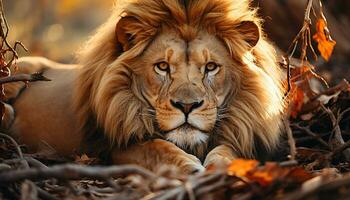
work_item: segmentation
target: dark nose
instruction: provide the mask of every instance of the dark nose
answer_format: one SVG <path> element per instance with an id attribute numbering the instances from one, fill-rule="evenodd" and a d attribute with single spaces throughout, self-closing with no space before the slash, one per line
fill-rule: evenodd
<path id="1" fill-rule="evenodd" d="M 176 108 L 182 111 L 186 116 L 194 110 L 202 106 L 204 102 L 203 100 L 198 102 L 186 103 L 180 101 L 176 101 L 170 100 L 171 101 L 171 105 Z"/>

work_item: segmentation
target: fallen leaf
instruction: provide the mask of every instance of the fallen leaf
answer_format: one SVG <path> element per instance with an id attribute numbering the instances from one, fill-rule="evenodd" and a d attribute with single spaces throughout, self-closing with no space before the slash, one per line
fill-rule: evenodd
<path id="1" fill-rule="evenodd" d="M 321 54 L 322 57 L 328 62 L 331 56 L 335 45 L 336 45 L 336 41 L 335 41 L 330 37 L 329 32 L 326 21 L 322 18 L 317 21 L 316 30 L 317 31 L 315 35 L 313 35 L 313 39 L 318 43 L 318 49 Z"/>
<path id="2" fill-rule="evenodd" d="M 292 118 L 296 118 L 301 110 L 304 104 L 304 96 L 305 96 L 304 92 L 300 87 L 293 83 L 292 86 L 291 97 L 290 104 L 291 102 L 291 107 L 290 114 Z"/>
<path id="3" fill-rule="evenodd" d="M 264 166 L 259 166 L 259 162 L 255 160 L 247 160 L 239 159 L 233 161 L 230 165 L 228 169 L 228 174 L 232 176 L 236 176 L 242 178 L 248 182 L 256 183 L 263 187 L 267 187 L 276 182 L 281 181 L 287 182 L 291 184 L 298 185 L 303 182 L 314 177 L 303 168 L 295 167 L 281 167 L 278 163 L 272 162 L 266 162 Z"/>
<path id="4" fill-rule="evenodd" d="M 262 186 L 267 186 L 269 185 L 276 180 L 287 175 L 290 169 L 281 167 L 276 163 L 268 162 L 262 167 L 260 167 L 247 173 L 247 178 L 252 181 L 259 183 Z"/>
<path id="5" fill-rule="evenodd" d="M 240 177 L 244 177 L 250 171 L 254 169 L 258 166 L 259 162 L 255 160 L 249 160 L 239 159 L 235 159 L 237 160 L 233 160 L 232 162 L 229 166 L 227 170 L 228 175 Z"/>
<path id="6" fill-rule="evenodd" d="M 85 154 L 84 154 L 80 156 L 77 155 L 75 158 L 75 163 L 88 165 L 92 163 L 96 160 L 95 158 L 91 158 L 89 157 Z"/>

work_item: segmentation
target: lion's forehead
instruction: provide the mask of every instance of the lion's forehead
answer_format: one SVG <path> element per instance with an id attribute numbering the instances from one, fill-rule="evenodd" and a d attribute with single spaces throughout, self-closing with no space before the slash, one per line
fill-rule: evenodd
<path id="1" fill-rule="evenodd" d="M 207 33 L 199 33 L 197 37 L 190 41 L 187 41 L 178 34 L 169 32 L 164 32 L 158 36 L 146 51 L 146 57 L 152 58 L 159 57 L 155 60 L 164 60 L 175 65 L 180 65 L 186 62 L 190 64 L 202 64 L 206 63 L 210 61 L 214 61 L 223 60 L 229 62 L 229 54 L 227 50 L 223 44 L 214 36 Z"/>

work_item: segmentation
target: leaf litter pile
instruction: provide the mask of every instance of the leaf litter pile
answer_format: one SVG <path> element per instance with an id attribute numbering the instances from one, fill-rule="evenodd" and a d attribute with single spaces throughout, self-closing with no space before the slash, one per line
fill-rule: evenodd
<path id="1" fill-rule="evenodd" d="M 209 166 L 205 172 L 189 175 L 182 174 L 176 169 L 170 166 L 165 166 L 156 173 L 135 165 L 111 166 L 98 166 L 99 161 L 86 155 L 78 155 L 70 160 L 59 156 L 48 145 L 45 151 L 29 154 L 24 145 L 17 144 L 15 140 L 6 134 L 0 133 L 0 199 L 101 199 L 235 199 L 241 200 L 258 199 L 350 199 L 350 86 L 346 79 L 331 88 L 324 79 L 316 73 L 316 67 L 309 63 L 308 55 L 312 55 L 317 60 L 316 52 L 311 45 L 314 40 L 318 45 L 318 52 L 325 61 L 329 60 L 336 42 L 331 38 L 327 25 L 327 21 L 323 13 L 321 1 L 315 0 L 320 3 L 316 25 L 316 33 L 311 35 L 312 22 L 310 16 L 311 10 L 316 13 L 312 0 L 308 0 L 303 26 L 281 61 L 281 67 L 286 68 L 286 92 L 285 99 L 288 104 L 286 109 L 287 117 L 283 120 L 284 132 L 281 144 L 275 156 L 275 162 L 260 162 L 256 160 L 237 159 L 227 166 L 223 165 Z M 1 68 L 0 84 L 3 88 L 7 82 L 22 81 L 26 82 L 48 80 L 40 75 L 32 76 L 10 76 L 10 68 L 17 58 L 16 47 L 22 43 L 16 43 L 12 48 L 7 41 L 8 27 L 3 12 L 1 12 L 1 36 L 2 40 L 0 64 Z M 300 48 L 300 58 L 294 60 L 293 56 Z M 0 106 L 2 114 L 5 104 L 1 102 Z"/>

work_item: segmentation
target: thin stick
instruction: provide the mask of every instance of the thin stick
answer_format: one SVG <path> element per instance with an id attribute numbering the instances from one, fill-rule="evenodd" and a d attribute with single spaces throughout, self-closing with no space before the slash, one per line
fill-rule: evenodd
<path id="1" fill-rule="evenodd" d="M 26 82 L 44 81 L 52 81 L 43 75 L 42 73 L 35 73 L 33 74 L 18 74 L 6 77 L 0 78 L 0 84 L 4 84 L 7 83 L 23 81 Z"/>
<path id="2" fill-rule="evenodd" d="M 329 150 L 331 150 L 331 148 L 328 143 L 323 140 L 319 135 L 313 132 L 309 129 L 305 127 L 303 127 L 298 124 L 294 124 L 290 125 L 298 129 L 303 131 L 305 133 L 309 135 L 314 139 L 315 139 L 321 144 Z"/>
<path id="3" fill-rule="evenodd" d="M 0 136 L 5 138 L 9 140 L 14 146 L 21 160 L 23 165 L 24 165 L 25 168 L 29 168 L 28 162 L 25 160 L 21 149 L 20 148 L 17 142 L 11 137 L 3 133 L 0 133 Z"/>
<path id="4" fill-rule="evenodd" d="M 284 119 L 283 122 L 287 133 L 289 146 L 290 148 L 290 160 L 295 160 L 296 154 L 297 150 L 296 152 L 296 146 L 295 142 L 290 126 L 289 121 L 286 119 Z"/>
<path id="5" fill-rule="evenodd" d="M 345 144 L 344 140 L 342 136 L 341 130 L 339 126 L 338 121 L 335 116 L 333 112 L 328 108 L 321 104 L 321 108 L 328 114 L 332 122 L 332 124 L 334 128 L 334 140 L 337 145 L 343 145 Z M 344 149 L 343 152 L 344 158 L 345 156 L 346 161 L 350 162 L 350 149 Z"/>
<path id="6" fill-rule="evenodd" d="M 329 156 L 331 157 L 329 158 L 332 158 L 341 153 L 347 149 L 350 148 L 350 140 L 346 142 L 341 146 L 335 149 L 334 150 Z"/>

